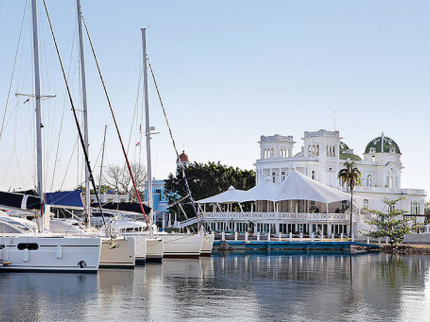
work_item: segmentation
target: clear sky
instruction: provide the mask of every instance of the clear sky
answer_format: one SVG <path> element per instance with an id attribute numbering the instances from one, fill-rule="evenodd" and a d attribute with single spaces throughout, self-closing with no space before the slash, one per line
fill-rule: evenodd
<path id="1" fill-rule="evenodd" d="M 292 135 L 297 142 L 295 152 L 299 152 L 303 132 L 336 128 L 349 146 L 361 156 L 368 142 L 383 132 L 397 142 L 403 154 L 402 187 L 430 189 L 429 152 L 427 145 L 430 96 L 430 18 L 430 1 L 289 1 L 285 0 L 257 1 L 247 0 L 189 1 L 97 1 L 81 0 L 83 11 L 125 141 L 130 143 L 131 158 L 137 160 L 139 136 L 130 132 L 140 121 L 140 110 L 132 126 L 142 62 L 140 28 L 150 25 L 147 33 L 149 57 L 152 63 L 178 147 L 185 150 L 193 162 L 220 161 L 224 164 L 250 169 L 259 155 L 258 141 L 261 135 Z M 39 7 L 41 47 L 42 90 L 44 94 L 57 94 L 57 98 L 44 101 L 44 142 L 46 159 L 47 189 L 72 188 L 82 181 L 82 170 L 77 170 L 78 158 L 73 152 L 76 136 L 69 104 L 64 98 L 64 88 L 41 0 Z M 6 115 L 6 124 L 0 143 L 0 189 L 34 186 L 33 136 L 34 126 L 34 102 L 23 104 L 25 97 L 15 98 L 15 92 L 32 93 L 31 22 L 28 3 Z M 86 40 L 86 54 L 90 131 L 90 154 L 95 172 L 100 171 L 100 154 L 104 125 L 108 124 L 106 165 L 123 162 L 111 119 L 88 45 Z M 10 1 L 0 0 L 0 116 L 4 114 L 21 24 L 26 4 L 25 0 Z M 75 0 L 46 0 L 68 73 L 76 104 L 80 101 L 76 32 Z M 153 86 L 150 82 L 151 122 L 160 133 L 152 138 L 154 177 L 162 179 L 175 170 L 175 157 Z"/>

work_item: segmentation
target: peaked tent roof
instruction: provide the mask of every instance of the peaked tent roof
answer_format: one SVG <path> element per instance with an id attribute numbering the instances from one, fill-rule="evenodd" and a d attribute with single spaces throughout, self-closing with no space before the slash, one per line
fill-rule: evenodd
<path id="1" fill-rule="evenodd" d="M 349 200 L 350 195 L 330 187 L 324 184 L 314 180 L 302 174 L 295 169 L 290 169 L 289 174 L 282 183 L 276 184 L 266 180 L 262 183 L 247 191 L 237 190 L 232 187 L 227 191 L 217 195 L 196 202 L 199 203 L 225 203 L 240 202 L 260 200 L 276 201 L 287 200 L 308 200 L 326 203 L 330 203 L 345 200 Z"/>
<path id="2" fill-rule="evenodd" d="M 254 187 L 247 191 L 242 195 L 242 199 L 238 200 L 238 202 L 261 200 L 275 201 L 277 190 L 279 186 L 279 184 L 272 183 L 269 177 L 269 180 L 266 180 L 262 183 Z"/>
<path id="3" fill-rule="evenodd" d="M 295 169 L 290 169 L 289 174 L 283 182 L 279 184 L 277 191 L 276 196 L 274 201 L 289 200 L 308 200 L 326 203 L 330 203 L 349 199 L 350 195 L 330 187 L 324 184 L 310 178 L 302 174 Z"/>
<path id="4" fill-rule="evenodd" d="M 241 202 L 241 195 L 247 192 L 243 190 L 238 190 L 236 189 L 232 186 L 230 186 L 228 190 L 217 195 L 203 199 L 196 202 L 201 203 L 228 203 Z"/>

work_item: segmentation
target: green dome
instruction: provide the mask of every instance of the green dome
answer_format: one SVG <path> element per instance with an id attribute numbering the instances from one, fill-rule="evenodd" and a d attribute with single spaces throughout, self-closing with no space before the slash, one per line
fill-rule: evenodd
<path id="1" fill-rule="evenodd" d="M 341 141 L 339 144 L 339 159 L 341 160 L 345 160 L 349 159 L 355 161 L 361 161 L 361 158 L 357 155 L 353 154 L 349 147 L 348 145 Z"/>
<path id="2" fill-rule="evenodd" d="M 385 136 L 384 136 L 383 132 L 381 136 L 374 139 L 368 143 L 365 150 L 365 154 L 372 153 L 382 153 L 380 152 L 388 153 L 392 153 L 401 154 L 400 150 L 396 142 L 390 138 Z"/>
<path id="3" fill-rule="evenodd" d="M 349 148 L 345 143 L 341 141 L 339 145 L 339 152 L 341 152 L 341 153 L 345 151 L 345 150 L 349 150 Z"/>

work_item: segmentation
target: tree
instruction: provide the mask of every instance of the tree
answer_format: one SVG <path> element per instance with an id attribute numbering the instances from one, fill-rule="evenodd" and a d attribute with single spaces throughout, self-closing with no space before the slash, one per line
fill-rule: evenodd
<path id="1" fill-rule="evenodd" d="M 129 171 L 126 165 L 121 166 L 119 165 L 109 165 L 102 179 L 103 185 L 108 186 L 113 188 L 115 192 L 124 194 L 129 193 L 131 198 L 135 197 L 134 189 Z M 137 191 L 144 191 L 145 187 L 145 183 L 147 179 L 147 173 L 145 167 L 141 165 L 137 164 L 130 164 L 131 168 L 137 187 Z"/>
<path id="2" fill-rule="evenodd" d="M 403 215 L 406 211 L 398 209 L 395 209 L 395 205 L 401 200 L 405 198 L 402 197 L 395 200 L 389 200 L 385 198 L 381 201 L 388 206 L 388 212 L 382 212 L 374 210 L 370 210 L 370 213 L 374 215 L 370 221 L 367 221 L 368 224 L 373 225 L 377 227 L 377 231 L 369 232 L 365 235 L 373 237 L 371 238 L 387 237 L 389 238 L 389 242 L 391 246 L 402 243 L 403 240 L 406 233 L 407 235 L 411 230 L 407 224 L 411 219 L 401 217 L 401 220 L 399 217 Z"/>
<path id="3" fill-rule="evenodd" d="M 347 186 L 351 196 L 350 203 L 350 231 L 352 235 L 353 229 L 353 222 L 352 218 L 353 214 L 353 189 L 357 186 L 361 185 L 361 173 L 357 166 L 355 162 L 349 159 L 342 165 L 346 168 L 341 169 L 338 174 L 338 178 L 341 179 L 343 186 Z"/>
<path id="4" fill-rule="evenodd" d="M 252 170 L 243 170 L 229 166 L 223 165 L 221 163 L 209 162 L 206 164 L 194 162 L 187 165 L 185 169 L 185 174 L 187 178 L 192 195 L 195 200 L 200 200 L 218 194 L 227 190 L 230 186 L 234 186 L 236 189 L 247 190 L 255 186 L 255 172 Z M 175 174 L 171 173 L 165 183 L 165 192 L 170 204 L 188 195 L 187 194 L 182 173 L 182 172 Z"/>

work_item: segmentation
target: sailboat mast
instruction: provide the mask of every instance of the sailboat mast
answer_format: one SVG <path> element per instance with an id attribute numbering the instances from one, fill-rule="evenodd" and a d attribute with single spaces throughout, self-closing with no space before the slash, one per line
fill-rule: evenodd
<path id="1" fill-rule="evenodd" d="M 36 114 L 36 134 L 37 156 L 37 182 L 38 194 L 41 199 L 42 208 L 44 203 L 43 184 L 43 166 L 42 159 L 43 161 L 42 146 L 42 130 L 41 105 L 40 82 L 39 59 L 38 31 L 37 14 L 37 7 L 36 0 L 32 0 L 32 16 L 33 38 L 33 48 L 34 70 L 34 76 L 35 80 L 34 84 L 35 88 Z M 39 230 L 43 232 L 43 220 L 39 220 Z M 41 214 L 43 217 L 43 212 Z"/>
<path id="2" fill-rule="evenodd" d="M 79 44 L 80 61 L 81 83 L 82 96 L 83 114 L 83 124 L 84 144 L 86 151 L 87 155 L 89 156 L 88 130 L 87 105 L 86 80 L 85 71 L 84 47 L 83 44 L 82 19 L 81 4 L 80 0 L 77 0 L 77 14 L 78 22 Z M 87 163 L 85 169 L 85 210 L 87 217 L 87 226 L 91 225 L 90 224 L 90 192 L 89 171 Z"/>
<path id="3" fill-rule="evenodd" d="M 147 172 L 148 190 L 147 188 L 148 196 L 148 205 L 152 210 L 153 206 L 152 178 L 151 154 L 150 139 L 151 141 L 150 132 L 149 109 L 148 86 L 147 63 L 146 38 L 146 28 L 142 28 L 142 38 L 143 60 L 143 68 L 144 86 L 145 108 L 145 119 L 146 127 L 145 131 L 146 139 L 147 164 Z M 152 224 L 154 222 L 153 211 L 151 211 L 150 219 Z"/>

